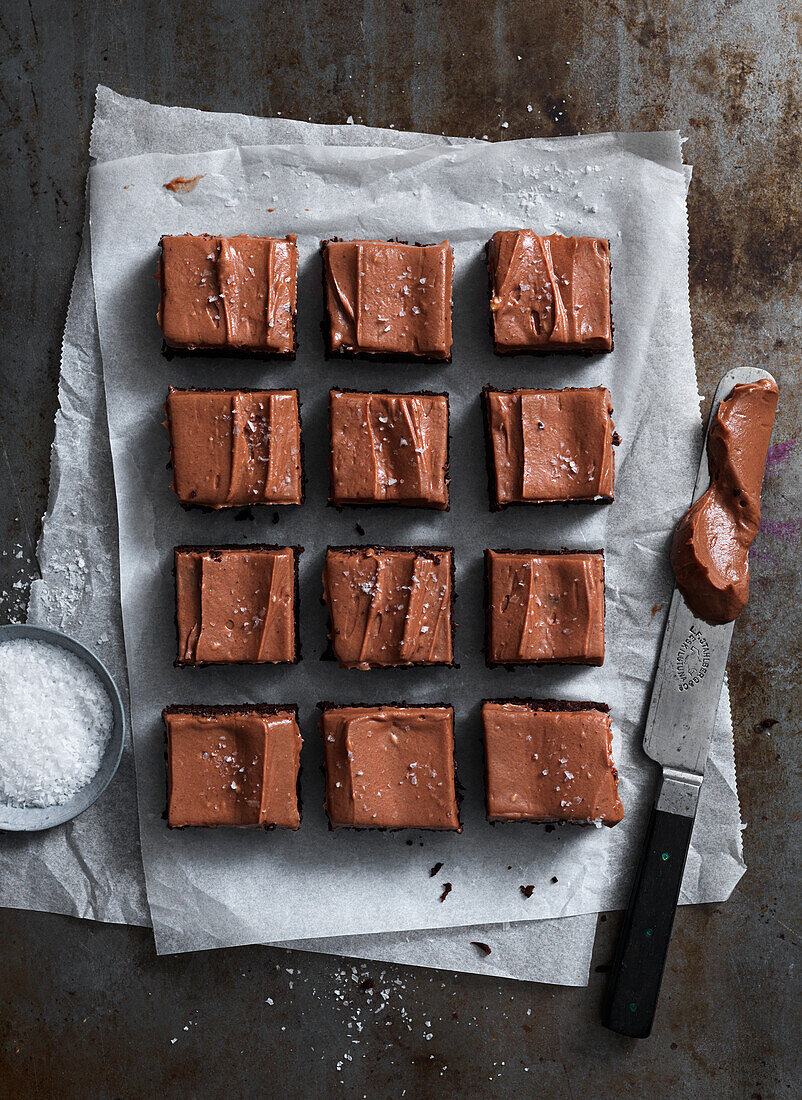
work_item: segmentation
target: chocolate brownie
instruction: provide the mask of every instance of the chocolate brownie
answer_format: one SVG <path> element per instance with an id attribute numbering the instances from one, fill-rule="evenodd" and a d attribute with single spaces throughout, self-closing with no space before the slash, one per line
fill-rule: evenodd
<path id="1" fill-rule="evenodd" d="M 604 551 L 583 552 L 565 551 L 547 554 L 531 551 L 485 550 L 487 620 L 486 653 L 488 665 L 543 664 L 577 664 L 602 665 L 604 661 Z"/>
<path id="2" fill-rule="evenodd" d="M 215 509 L 248 506 L 254 504 L 277 505 L 302 504 L 304 495 L 303 459 L 298 390 L 259 390 L 179 389 L 170 386 L 165 407 L 173 474 L 172 489 L 185 507 L 200 506 Z"/>
<path id="3" fill-rule="evenodd" d="M 330 616 L 330 638 L 334 654 L 342 667 L 363 669 L 444 664 L 453 665 L 453 640 L 454 562 L 452 549 L 439 547 L 330 546 L 327 550 L 323 575 L 324 597 Z"/>
<path id="4" fill-rule="evenodd" d="M 295 358 L 296 344 L 297 279 L 298 253 L 294 234 L 283 238 L 241 236 L 185 235 L 161 237 L 158 276 L 162 293 L 157 316 L 163 333 L 165 354 L 243 355 L 262 358 Z"/>
<path id="5" fill-rule="evenodd" d="M 320 705 L 323 712 L 319 727 L 323 736 L 326 780 L 325 806 L 332 827 L 397 829 L 402 828 L 460 830 L 454 759 L 453 709 L 449 706 L 365 705 L 340 706 L 326 703 Z"/>
<path id="6" fill-rule="evenodd" d="M 551 390 L 522 389 L 505 391 L 486 386 L 482 392 L 487 452 L 491 510 L 497 510 L 511 504 L 542 504 L 560 502 L 610 503 L 614 494 L 614 447 L 619 441 L 612 418 L 610 392 L 604 387 Z"/>
<path id="7" fill-rule="evenodd" d="M 167 822 L 173 828 L 191 826 L 276 827 L 295 830 L 300 825 L 299 784 L 301 738 L 295 706 L 245 705 L 239 706 L 169 706 L 162 712 L 166 730 L 168 790 Z"/>
<path id="8" fill-rule="evenodd" d="M 299 635 L 298 560 L 302 547 L 253 544 L 222 546 L 180 546 L 175 548 L 176 618 L 179 666 L 216 664 L 295 663 L 300 659 Z"/>
<path id="9" fill-rule="evenodd" d="M 618 774 L 612 758 L 612 731 L 608 706 L 598 703 L 514 698 L 482 701 L 482 715 L 484 734 L 487 817 L 489 821 L 568 822 L 614 826 L 624 815 L 618 792 Z"/>
<path id="10" fill-rule="evenodd" d="M 331 390 L 329 400 L 330 458 L 330 504 L 383 504 L 448 509 L 449 413 L 448 395 L 425 392 L 401 394 Z"/>
<path id="11" fill-rule="evenodd" d="M 386 360 L 416 360 L 450 362 L 452 339 L 452 291 L 454 260 L 448 240 L 436 245 L 413 245 L 397 241 L 329 239 L 321 242 L 326 313 L 325 331 L 327 355 Z"/>
<path id="12" fill-rule="evenodd" d="M 569 353 L 590 354 L 613 351 L 610 279 L 610 248 L 608 239 L 592 237 L 566 237 L 559 234 L 541 236 L 529 229 L 496 232 L 486 246 L 491 295 L 491 323 L 496 355 L 523 353 L 534 354 Z"/>

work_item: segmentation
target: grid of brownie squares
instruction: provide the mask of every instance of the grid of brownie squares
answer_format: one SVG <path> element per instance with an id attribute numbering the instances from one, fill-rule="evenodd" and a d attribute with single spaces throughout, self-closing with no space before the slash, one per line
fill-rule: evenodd
<path id="1" fill-rule="evenodd" d="M 219 509 L 259 504 L 278 505 L 302 504 L 304 495 L 303 462 L 298 390 L 247 390 L 181 389 L 170 387 L 165 407 L 173 473 L 172 490 L 183 505 Z"/>
<path id="2" fill-rule="evenodd" d="M 326 780 L 325 806 L 332 827 L 397 829 L 402 828 L 435 829 L 461 831 L 455 782 L 453 709 L 449 706 L 411 706 L 390 704 L 378 706 L 340 706 L 321 704 L 323 711 L 320 727 L 323 738 Z"/>
<path id="3" fill-rule="evenodd" d="M 460 830 L 455 775 L 453 710 L 450 705 L 338 705 L 320 703 L 326 779 L 325 805 L 331 827 Z M 185 236 L 161 238 L 159 314 L 166 353 L 295 357 L 298 253 L 294 238 Z M 295 706 L 166 707 L 169 826 L 299 827 L 298 787 L 300 739 Z M 608 709 L 604 704 L 515 699 L 483 702 L 487 820 L 615 824 L 622 818 Z M 328 546 L 322 575 L 332 655 L 343 669 L 417 668 L 454 664 L 454 555 L 451 546 Z M 298 390 L 169 389 L 166 406 L 174 492 L 183 506 L 216 509 L 304 503 L 304 479 Z M 453 254 L 447 241 L 430 246 L 388 240 L 322 241 L 326 355 L 348 359 L 451 363 Z M 615 435 L 610 394 L 605 387 L 499 390 L 486 386 L 482 394 L 492 511 L 516 504 L 613 501 Z M 176 546 L 177 665 L 296 663 L 299 659 L 298 546 Z M 497 232 L 486 246 L 495 354 L 599 353 L 613 350 L 609 241 L 539 235 L 528 229 Z M 447 393 L 333 389 L 329 395 L 329 503 L 337 507 L 391 505 L 449 510 L 449 402 Z M 604 552 L 486 550 L 486 660 L 489 667 L 565 663 L 601 665 L 604 659 Z"/>
<path id="4" fill-rule="evenodd" d="M 613 826 L 623 818 L 623 810 L 618 793 L 618 774 L 612 759 L 612 731 L 608 706 L 598 703 L 526 699 L 486 700 L 482 707 L 484 738 L 487 818 L 491 821 L 525 821 L 541 823 L 564 821 Z"/>
<path id="5" fill-rule="evenodd" d="M 402 394 L 332 390 L 329 395 L 330 469 L 330 504 L 394 504 L 448 510 L 448 450 L 449 410 L 447 395 L 428 392 Z"/>
<path id="6" fill-rule="evenodd" d="M 168 798 L 167 819 L 171 827 L 204 826 L 299 828 L 300 822 L 299 800 L 297 791 L 302 743 L 295 706 L 169 706 L 163 712 L 167 741 Z"/>
<path id="7" fill-rule="evenodd" d="M 242 235 L 230 237 L 183 235 L 162 237 L 158 275 L 162 295 L 158 315 L 166 349 L 172 352 L 203 352 L 294 358 L 296 345 L 297 274 L 298 258 L 296 239 L 292 234 L 283 239 Z"/>
<path id="8" fill-rule="evenodd" d="M 178 645 L 177 666 L 221 664 L 295 663 L 299 660 L 298 609 L 298 557 L 303 548 L 252 544 L 245 546 L 181 546 L 175 548 L 176 622 Z"/>

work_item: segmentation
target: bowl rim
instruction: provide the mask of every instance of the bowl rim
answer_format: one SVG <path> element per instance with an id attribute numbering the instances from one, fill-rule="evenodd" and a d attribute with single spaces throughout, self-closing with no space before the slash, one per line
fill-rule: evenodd
<path id="1" fill-rule="evenodd" d="M 60 804 L 42 807 L 16 807 L 0 801 L 0 832 L 37 832 L 46 830 L 75 819 L 96 802 L 105 791 L 117 773 L 123 752 L 126 738 L 126 718 L 121 696 L 115 680 L 102 660 L 83 643 L 66 633 L 50 626 L 30 623 L 0 624 L 0 643 L 17 639 L 39 640 L 59 647 L 76 655 L 95 672 L 107 692 L 112 706 L 113 722 L 110 738 L 98 769 L 94 776 L 69 799 Z"/>

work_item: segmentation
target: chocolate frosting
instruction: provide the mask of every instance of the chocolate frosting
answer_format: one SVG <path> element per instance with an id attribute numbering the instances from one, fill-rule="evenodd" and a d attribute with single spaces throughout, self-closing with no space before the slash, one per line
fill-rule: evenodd
<path id="1" fill-rule="evenodd" d="M 324 740 L 326 775 L 326 807 L 332 826 L 460 830 L 456 797 L 454 766 L 453 712 L 451 707 L 407 707 L 390 705 L 369 707 L 361 706 L 325 708 L 320 725 Z"/>
<path id="2" fill-rule="evenodd" d="M 604 559 L 602 553 L 574 553 L 539 555 L 523 552 L 504 552 L 488 550 L 486 554 L 488 575 L 488 658 L 490 663 L 579 663 L 601 665 L 604 660 Z"/>
<path id="3" fill-rule="evenodd" d="M 747 604 L 749 597 L 749 549 L 758 531 L 761 516 L 760 497 L 766 458 L 779 396 L 777 385 L 773 380 L 763 379 L 754 383 L 736 385 L 728 398 L 722 401 L 709 431 L 707 449 L 711 485 L 680 521 L 675 531 L 671 551 L 671 562 L 678 587 L 694 616 L 714 625 L 719 625 L 735 620 Z"/>
<path id="4" fill-rule="evenodd" d="M 336 503 L 394 503 L 443 509 L 448 507 L 447 469 L 448 457 L 448 400 L 445 395 L 357 393 L 332 390 L 330 394 L 330 468 L 331 502 Z"/>
<path id="5" fill-rule="evenodd" d="M 166 344 L 171 347 L 190 350 L 225 348 L 280 354 L 293 354 L 295 349 L 295 324 L 297 285 L 297 248 L 293 234 L 282 239 L 244 236 L 224 237 L 180 235 L 161 238 L 162 251 L 159 272 L 161 296 L 158 318 Z"/>
<path id="6" fill-rule="evenodd" d="M 540 236 L 530 229 L 497 232 L 488 244 L 488 264 L 492 288 L 491 307 L 496 351 L 501 353 L 527 350 L 605 352 L 612 351 L 609 241 L 588 237 Z"/>
<path id="7" fill-rule="evenodd" d="M 498 505 L 521 502 L 542 502 L 580 500 L 612 499 L 614 488 L 614 428 L 609 390 L 603 387 L 584 389 L 499 391 L 491 389 L 485 391 L 486 411 Z"/>
<path id="8" fill-rule="evenodd" d="M 226 548 L 178 547 L 175 552 L 177 598 L 178 664 L 292 663 L 296 657 L 295 620 L 295 552 L 293 548 L 230 547 Z"/>
<path id="9" fill-rule="evenodd" d="M 201 505 L 216 509 L 257 504 L 301 504 L 303 496 L 299 408 L 297 390 L 256 391 L 182 390 L 170 387 L 165 407 L 170 438 L 173 473 L 172 489 L 183 503 Z"/>
<path id="10" fill-rule="evenodd" d="M 403 665 L 450 664 L 453 660 L 451 611 L 452 597 L 452 556 L 450 550 L 420 549 L 389 549 L 380 547 L 328 548 L 323 573 L 324 597 L 330 613 L 332 647 L 341 667 L 362 669 Z"/>
<path id="11" fill-rule="evenodd" d="M 489 820 L 548 822 L 567 821 L 615 825 L 625 816 L 618 792 L 618 775 L 612 759 L 612 733 L 609 715 L 605 711 L 574 704 L 553 704 L 553 709 L 539 709 L 538 700 L 527 703 L 493 701 L 484 703 L 482 711 L 485 738 L 487 814 Z"/>
<path id="12" fill-rule="evenodd" d="M 453 255 L 447 240 L 437 245 L 420 246 L 373 240 L 324 241 L 324 268 L 326 299 L 330 327 L 329 342 L 331 352 L 357 352 L 384 355 L 449 359 L 452 341 L 451 310 Z"/>
<path id="13" fill-rule="evenodd" d="M 233 826 L 240 827 L 272 825 L 296 830 L 300 823 L 297 794 L 297 781 L 302 740 L 293 711 L 237 710 L 233 708 L 196 708 L 168 708 L 164 713 L 168 737 L 168 822 L 170 826 Z"/>
<path id="14" fill-rule="evenodd" d="M 187 194 L 194 190 L 200 180 L 204 178 L 204 174 L 200 174 L 190 178 L 178 176 L 163 184 L 164 188 L 175 193 L 183 194 Z"/>

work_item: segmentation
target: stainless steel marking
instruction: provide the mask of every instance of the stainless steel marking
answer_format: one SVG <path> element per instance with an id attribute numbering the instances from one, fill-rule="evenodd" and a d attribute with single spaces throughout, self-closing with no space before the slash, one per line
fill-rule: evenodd
<path id="1" fill-rule="evenodd" d="M 676 657 L 676 668 L 680 691 L 684 691 L 701 682 L 706 674 L 710 664 L 710 646 L 704 634 L 696 627 L 692 625 L 686 638 L 680 647 Z"/>

